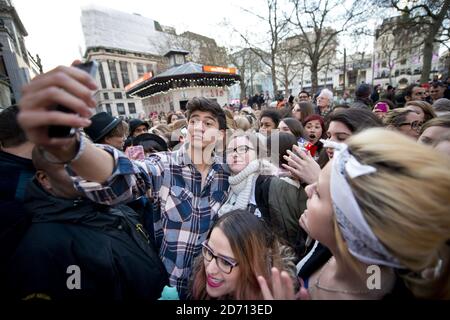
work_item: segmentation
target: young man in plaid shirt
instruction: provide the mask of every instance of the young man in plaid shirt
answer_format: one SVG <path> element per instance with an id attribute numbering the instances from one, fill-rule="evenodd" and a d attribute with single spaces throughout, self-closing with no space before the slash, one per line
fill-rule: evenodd
<path id="1" fill-rule="evenodd" d="M 31 141 L 36 143 L 47 158 L 56 162 L 67 163 L 66 169 L 72 177 L 76 188 L 93 201 L 109 205 L 124 203 L 142 196 L 150 189 L 154 201 L 154 228 L 156 245 L 168 273 L 171 285 L 176 286 L 182 298 L 186 296 L 188 282 L 194 257 L 200 253 L 201 246 L 221 204 L 225 201 L 229 187 L 228 178 L 222 159 L 214 153 L 215 144 L 222 143 L 223 132 L 226 128 L 224 112 L 217 103 L 204 98 L 195 98 L 188 102 L 188 142 L 177 151 L 154 154 L 147 158 L 143 162 L 131 161 L 121 152 L 105 145 L 94 145 L 78 134 L 73 137 L 62 139 L 52 139 L 47 136 L 48 125 L 64 125 L 74 127 L 87 127 L 91 123 L 87 118 L 95 104 L 90 91 L 96 88 L 95 82 L 84 72 L 72 67 L 59 67 L 33 80 L 24 88 L 20 108 L 19 121 Z M 50 110 L 56 104 L 61 104 L 78 113 L 72 114 Z"/>

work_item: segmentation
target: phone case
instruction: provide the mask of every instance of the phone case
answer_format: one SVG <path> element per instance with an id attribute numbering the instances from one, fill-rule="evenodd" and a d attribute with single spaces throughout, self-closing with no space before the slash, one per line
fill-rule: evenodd
<path id="1" fill-rule="evenodd" d="M 128 147 L 125 151 L 125 153 L 129 159 L 133 160 L 137 160 L 142 161 L 145 159 L 145 153 L 143 147 L 140 145 L 136 146 L 132 146 Z"/>

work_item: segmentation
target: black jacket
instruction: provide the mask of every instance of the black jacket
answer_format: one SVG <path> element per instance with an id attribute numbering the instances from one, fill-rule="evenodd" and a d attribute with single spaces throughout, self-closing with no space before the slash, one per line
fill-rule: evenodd
<path id="1" fill-rule="evenodd" d="M 11 295 L 15 298 L 49 298 L 53 300 L 70 299 L 111 300 L 153 300 L 159 298 L 162 290 L 167 281 L 167 273 L 156 251 L 143 233 L 138 230 L 142 227 L 138 223 L 136 213 L 126 206 L 109 207 L 98 205 L 86 199 L 71 200 L 54 197 L 45 192 L 34 179 L 30 184 L 25 202 L 27 209 L 33 213 L 32 224 L 15 253 L 9 266 L 9 283 Z M 76 283 L 73 279 L 74 271 L 70 271 L 70 266 L 79 266 L 81 289 L 69 289 L 67 283 Z"/>
<path id="2" fill-rule="evenodd" d="M 302 187 L 298 188 L 282 180 L 275 176 L 260 175 L 257 179 L 255 189 L 255 198 L 257 206 L 264 218 L 275 233 L 290 246 L 294 249 L 298 259 L 303 256 L 305 249 L 305 241 L 307 237 L 306 233 L 300 226 L 298 221 L 306 208 L 307 195 Z"/>

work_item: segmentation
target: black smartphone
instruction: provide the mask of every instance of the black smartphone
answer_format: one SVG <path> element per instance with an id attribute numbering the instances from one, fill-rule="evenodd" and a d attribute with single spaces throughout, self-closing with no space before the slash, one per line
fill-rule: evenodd
<path id="1" fill-rule="evenodd" d="M 74 135 L 77 129 L 71 127 L 65 126 L 48 126 L 48 136 L 51 138 L 61 138 L 70 137 Z M 98 63 L 95 61 L 90 61 L 85 63 L 79 64 L 74 66 L 86 72 L 91 75 L 94 79 L 98 68 Z M 61 105 L 56 105 L 55 110 L 64 112 L 69 113 L 74 113 L 74 111 Z"/>

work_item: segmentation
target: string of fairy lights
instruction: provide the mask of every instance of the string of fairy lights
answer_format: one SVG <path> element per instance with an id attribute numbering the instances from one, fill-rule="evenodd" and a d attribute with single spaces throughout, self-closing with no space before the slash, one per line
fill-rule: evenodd
<path id="1" fill-rule="evenodd" d="M 188 88 L 209 88 L 213 87 L 220 88 L 225 86 L 229 86 L 234 84 L 238 84 L 241 82 L 238 80 L 233 78 L 229 79 L 219 78 L 210 78 L 192 79 L 186 78 L 174 79 L 172 78 L 162 82 L 156 82 L 143 87 L 129 94 L 134 97 L 140 95 L 138 94 L 144 91 L 151 92 L 151 89 L 157 89 L 157 91 L 149 94 L 144 97 L 150 97 L 159 94 L 163 91 L 165 93 L 175 91 L 180 91 L 184 90 Z"/>

